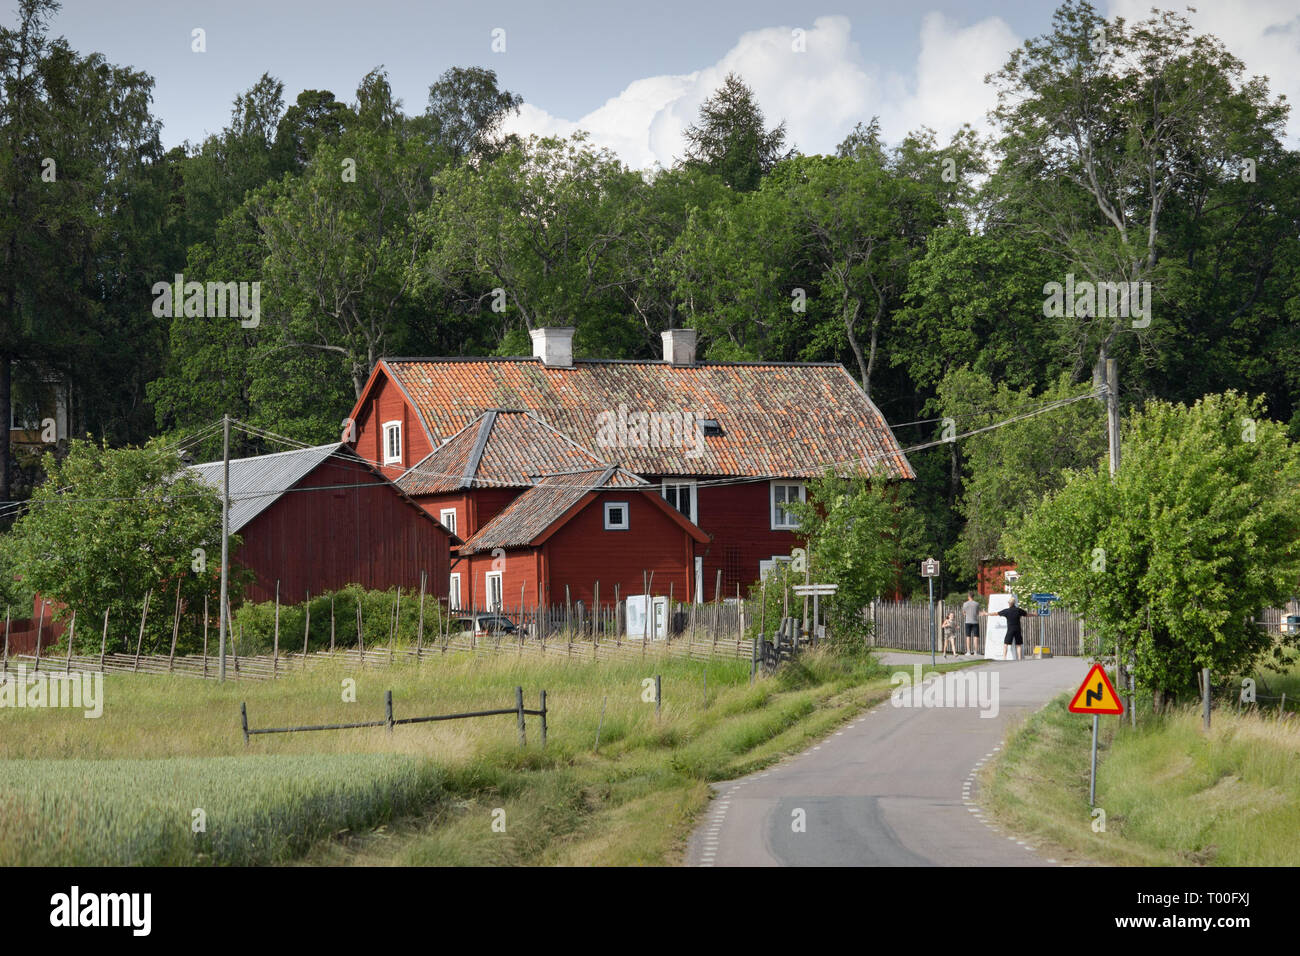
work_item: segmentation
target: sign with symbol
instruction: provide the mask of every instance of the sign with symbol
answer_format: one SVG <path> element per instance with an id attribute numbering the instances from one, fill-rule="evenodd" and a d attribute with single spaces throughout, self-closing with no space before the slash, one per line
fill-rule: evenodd
<path id="1" fill-rule="evenodd" d="M 1104 667 L 1095 663 L 1069 704 L 1068 709 L 1071 713 L 1089 714 L 1118 715 L 1123 713 L 1123 706 L 1107 676 Z"/>
<path id="2" fill-rule="evenodd" d="M 921 576 L 928 578 L 938 577 L 940 572 L 940 563 L 935 559 L 930 558 L 921 561 Z"/>

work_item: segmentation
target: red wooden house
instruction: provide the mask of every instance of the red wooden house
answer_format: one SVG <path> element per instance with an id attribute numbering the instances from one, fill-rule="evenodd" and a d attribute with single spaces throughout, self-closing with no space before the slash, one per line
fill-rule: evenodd
<path id="1" fill-rule="evenodd" d="M 766 567 L 787 557 L 799 543 L 797 523 L 784 505 L 805 498 L 807 482 L 831 469 L 841 474 L 866 473 L 901 480 L 916 477 L 881 413 L 841 365 L 833 363 L 697 363 L 692 330 L 665 331 L 663 360 L 573 360 L 572 329 L 534 329 L 534 356 L 523 358 L 384 359 L 378 362 L 352 413 L 354 450 L 395 479 L 452 440 L 468 441 L 461 431 L 491 409 L 524 409 L 597 459 L 647 480 L 640 495 L 657 494 L 707 535 L 709 543 L 696 548 L 691 595 L 712 600 L 720 578 L 723 597 L 754 582 Z M 481 494 L 473 505 L 482 512 L 461 532 L 471 538 L 505 502 Z"/>
<path id="2" fill-rule="evenodd" d="M 256 581 L 244 592 L 250 601 L 272 600 L 278 579 L 282 603 L 298 603 L 308 596 L 354 584 L 375 589 L 419 589 L 422 570 L 427 573 L 427 593 L 439 599 L 447 596 L 450 549 L 461 542 L 371 465 L 341 443 L 230 461 L 231 530 L 244 541 L 231 560 L 252 570 Z M 221 461 L 191 466 L 206 482 L 220 489 L 224 478 Z"/>

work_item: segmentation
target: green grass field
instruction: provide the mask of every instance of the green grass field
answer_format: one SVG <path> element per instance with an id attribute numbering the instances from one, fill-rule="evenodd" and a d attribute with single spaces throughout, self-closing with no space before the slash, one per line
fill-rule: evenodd
<path id="1" fill-rule="evenodd" d="M 1300 865 L 1300 759 L 1300 720 L 1276 721 L 1276 713 L 1215 709 L 1209 734 L 1204 733 L 1199 708 L 1191 705 L 1159 719 L 1140 706 L 1136 730 L 1112 717 L 1102 717 L 1096 805 L 1105 811 L 1105 831 L 1096 832 L 1088 800 L 1091 719 L 1066 711 L 1067 694 L 1027 720 L 1011 737 L 1000 759 L 985 770 L 982 802 L 1009 831 L 1038 836 L 1063 857 L 1120 865 Z M 1264 675 L 1271 688 L 1295 687 L 1300 671 L 1284 675 Z"/>
<path id="2" fill-rule="evenodd" d="M 601 663 L 448 653 L 421 664 L 361 669 L 341 663 L 288 674 L 275 682 L 215 682 L 141 675 L 108 675 L 103 716 L 93 721 L 72 710 L 0 710 L 0 864 L 173 864 L 350 863 L 515 864 L 663 864 L 677 861 L 692 821 L 709 800 L 709 782 L 748 772 L 803 747 L 862 708 L 888 696 L 887 670 L 870 659 L 810 654 L 750 687 L 747 661 L 664 659 Z M 528 747 L 519 749 L 514 716 L 384 728 L 257 736 L 244 748 L 238 706 L 246 700 L 252 727 L 381 720 L 385 690 L 392 689 L 396 717 L 511 707 L 516 684 L 524 686 L 526 707 L 536 708 L 540 689 L 548 690 L 550 741 L 540 749 L 538 718 L 528 718 Z M 643 698 L 644 681 L 662 674 L 662 714 Z M 206 812 L 206 831 L 191 832 L 196 808 Z M 342 702 L 347 680 L 356 680 L 356 703 Z M 601 750 L 593 753 L 598 724 Z"/>

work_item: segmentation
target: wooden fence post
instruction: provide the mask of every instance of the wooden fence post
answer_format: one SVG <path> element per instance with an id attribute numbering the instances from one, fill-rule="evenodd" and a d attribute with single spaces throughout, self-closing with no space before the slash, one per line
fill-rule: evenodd
<path id="1" fill-rule="evenodd" d="M 521 748 L 526 746 L 526 737 L 523 692 L 522 686 L 516 686 L 516 707 L 518 727 L 519 744 Z"/>
<path id="2" fill-rule="evenodd" d="M 68 649 L 65 666 L 65 674 L 70 673 L 71 662 L 75 637 L 76 611 L 74 610 L 72 616 L 68 636 Z"/>
<path id="3" fill-rule="evenodd" d="M 330 609 L 331 613 L 330 626 L 330 652 L 332 656 L 335 649 L 335 595 L 331 592 L 330 601 Z"/>
<path id="4" fill-rule="evenodd" d="M 0 664 L 0 673 L 7 673 L 7 663 L 9 647 L 10 627 L 10 608 L 7 604 L 6 609 L 6 614 L 5 631 L 2 664 Z"/>
<path id="5" fill-rule="evenodd" d="M 175 650 L 179 631 L 181 611 L 181 600 L 180 596 L 181 586 L 181 581 L 178 577 L 174 611 L 173 631 L 169 654 L 169 660 L 168 669 L 169 673 L 174 672 L 174 662 Z"/>
<path id="6" fill-rule="evenodd" d="M 543 749 L 546 747 L 548 726 L 547 719 L 547 693 L 545 689 L 541 689 L 540 695 L 541 745 Z"/>
<path id="7" fill-rule="evenodd" d="M 661 711 L 661 675 L 655 674 L 655 712 L 656 720 L 659 719 Z"/>
<path id="8" fill-rule="evenodd" d="M 273 645 L 273 680 L 278 676 L 278 651 L 280 612 L 279 594 L 280 590 L 280 582 L 277 578 L 275 593 L 274 628 Z"/>
<path id="9" fill-rule="evenodd" d="M 310 623 L 310 604 L 311 598 L 309 589 L 306 593 L 304 634 L 303 653 L 303 669 L 305 670 L 307 666 L 307 660 L 309 645 Z"/>
<path id="10" fill-rule="evenodd" d="M 104 671 L 107 632 L 108 630 L 109 608 L 106 608 L 104 616 L 103 632 L 101 642 L 101 651 L 99 663 L 101 675 Z"/>
<path id="11" fill-rule="evenodd" d="M 134 661 L 133 671 L 138 672 L 142 642 L 146 619 L 151 596 L 151 589 L 147 589 L 142 608 L 142 615 Z M 39 637 L 38 639 L 38 655 L 39 653 Z"/>
<path id="12" fill-rule="evenodd" d="M 45 610 L 46 607 L 49 602 L 43 598 L 42 600 L 36 636 L 36 651 L 35 670 L 39 672 L 41 656 L 41 640 Z M 138 654 L 137 656 L 137 665 L 138 663 Z"/>
<path id="13" fill-rule="evenodd" d="M 420 591 L 417 634 L 417 663 L 422 659 L 422 642 L 424 626 L 424 607 L 426 580 L 427 572 L 422 570 L 420 581 Z"/>
<path id="14" fill-rule="evenodd" d="M 394 719 L 392 693 L 390 688 L 386 693 L 385 701 L 386 709 L 387 730 L 391 734 L 394 728 Z"/>
<path id="15" fill-rule="evenodd" d="M 203 643 L 202 660 L 203 672 L 203 677 L 206 678 L 208 673 L 207 655 L 208 645 L 209 615 L 208 596 L 204 595 Z M 107 622 L 107 612 L 106 610 L 105 621 L 105 633 Z"/>
<path id="16" fill-rule="evenodd" d="M 245 746 L 247 747 L 249 743 L 249 731 L 247 714 L 246 709 L 246 702 L 241 702 L 241 722 Z"/>

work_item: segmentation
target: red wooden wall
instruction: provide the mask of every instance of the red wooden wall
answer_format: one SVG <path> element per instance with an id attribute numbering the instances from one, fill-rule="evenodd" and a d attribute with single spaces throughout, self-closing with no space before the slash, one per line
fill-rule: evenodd
<path id="1" fill-rule="evenodd" d="M 718 569 L 723 571 L 723 598 L 734 597 L 738 583 L 744 596 L 751 584 L 759 580 L 759 562 L 777 556 L 789 555 L 792 549 L 803 546 L 803 540 L 793 531 L 771 529 L 770 486 L 767 480 L 741 484 L 698 487 L 697 525 L 712 537 L 711 544 L 700 546 L 699 552 L 703 557 L 703 596 L 706 601 L 714 601 Z"/>
<path id="2" fill-rule="evenodd" d="M 361 457 L 373 462 L 390 478 L 395 478 L 429 454 L 432 448 L 414 411 L 406 401 L 401 389 L 381 370 L 377 374 L 374 386 L 357 416 L 355 450 Z M 403 437 L 402 460 L 398 466 L 383 466 L 383 422 L 401 420 Z"/>
<path id="3" fill-rule="evenodd" d="M 258 580 L 245 592 L 251 601 L 272 600 L 279 578 L 281 602 L 296 603 L 305 599 L 308 589 L 314 595 L 353 583 L 380 590 L 397 586 L 418 590 L 421 570 L 428 572 L 427 594 L 442 598 L 447 595 L 450 540 L 446 532 L 414 505 L 361 464 L 331 457 L 239 531 L 244 542 L 234 559 L 255 572 Z M 361 485 L 357 487 L 330 489 L 335 485 Z"/>
<path id="4" fill-rule="evenodd" d="M 601 605 L 612 604 L 616 583 L 621 595 L 644 593 L 643 573 L 654 572 L 652 591 L 658 595 L 668 595 L 670 582 L 675 600 L 690 601 L 693 589 L 693 565 L 695 542 L 685 530 L 645 497 L 658 491 L 632 491 L 624 492 L 603 492 L 543 544 L 551 604 L 563 604 L 567 583 L 572 601 L 582 600 L 589 606 L 593 603 L 595 582 L 599 580 Z M 604 502 L 627 501 L 629 508 L 629 531 L 604 530 Z"/>

